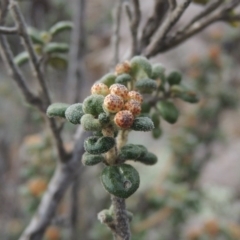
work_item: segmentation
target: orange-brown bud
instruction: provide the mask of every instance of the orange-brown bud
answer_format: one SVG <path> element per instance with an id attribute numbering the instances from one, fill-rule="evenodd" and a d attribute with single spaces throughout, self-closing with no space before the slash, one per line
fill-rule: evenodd
<path id="1" fill-rule="evenodd" d="M 47 186 L 47 181 L 45 179 L 41 178 L 37 178 L 30 180 L 30 182 L 28 183 L 28 187 L 29 191 L 33 196 L 37 197 L 41 195 L 42 195 L 42 193 L 46 190 Z"/>
<path id="2" fill-rule="evenodd" d="M 131 111 L 130 112 L 134 115 L 139 115 L 141 112 L 141 103 L 135 100 L 131 100 L 125 103 L 125 110 Z"/>
<path id="3" fill-rule="evenodd" d="M 107 112 L 114 113 L 118 112 L 123 109 L 124 105 L 124 103 L 121 97 L 118 96 L 113 94 L 108 94 L 110 95 L 107 95 L 104 99 L 103 107 Z"/>
<path id="4" fill-rule="evenodd" d="M 130 111 L 126 110 L 125 110 L 118 112 L 115 116 L 114 121 L 117 126 L 121 128 L 126 129 L 130 128 L 132 125 L 134 120 L 134 116 L 133 115 Z"/>
<path id="5" fill-rule="evenodd" d="M 113 84 L 110 88 L 110 94 L 112 94 L 120 96 L 123 100 L 127 100 L 128 96 L 128 90 L 124 85 L 120 84 Z"/>
<path id="6" fill-rule="evenodd" d="M 59 240 L 61 236 L 60 235 L 60 230 L 59 228 L 54 226 L 49 226 L 51 227 L 48 227 L 46 231 L 45 236 L 47 240 Z"/>
<path id="7" fill-rule="evenodd" d="M 129 100 L 132 99 L 137 101 L 141 103 L 143 102 L 143 98 L 141 94 L 139 92 L 135 91 L 129 91 L 128 94 L 128 98 Z"/>
<path id="8" fill-rule="evenodd" d="M 124 61 L 126 62 L 120 63 L 115 67 L 115 74 L 118 75 L 125 73 L 129 73 L 131 69 L 130 63 L 128 61 Z"/>
<path id="9" fill-rule="evenodd" d="M 103 83 L 97 82 L 99 83 L 95 83 L 92 87 L 91 90 L 91 94 L 96 94 L 105 96 L 109 94 L 110 92 L 108 86 Z"/>

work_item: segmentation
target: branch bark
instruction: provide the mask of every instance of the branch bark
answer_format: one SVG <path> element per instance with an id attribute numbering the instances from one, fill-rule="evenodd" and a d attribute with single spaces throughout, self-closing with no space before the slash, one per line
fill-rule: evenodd
<path id="1" fill-rule="evenodd" d="M 84 152 L 83 143 L 84 139 L 85 139 L 89 136 L 89 132 L 84 132 L 80 126 L 76 135 L 76 143 L 74 149 L 72 158 L 65 164 L 59 163 L 53 177 L 50 182 L 48 189 L 44 195 L 38 208 L 37 212 L 32 219 L 28 226 L 23 233 L 19 240 L 38 240 L 42 239 L 44 233 L 47 227 L 50 223 L 56 211 L 57 207 L 69 185 L 74 181 L 79 173 L 81 164 L 81 157 Z"/>

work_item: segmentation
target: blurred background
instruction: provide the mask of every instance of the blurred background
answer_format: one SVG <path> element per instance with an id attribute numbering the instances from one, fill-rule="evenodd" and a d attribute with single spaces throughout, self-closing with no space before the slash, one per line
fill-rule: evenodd
<path id="1" fill-rule="evenodd" d="M 157 136 L 151 133 L 131 133 L 129 142 L 144 145 L 159 157 L 158 163 L 151 167 L 133 164 L 140 171 L 141 183 L 137 192 L 127 200 L 127 208 L 135 214 L 131 226 L 134 240 L 205 240 L 209 239 L 224 240 L 240 240 L 240 234 L 240 109 L 240 33 L 238 24 L 216 23 L 181 45 L 165 53 L 153 58 L 151 62 L 161 62 L 168 71 L 177 69 L 183 73 L 183 83 L 198 93 L 200 100 L 197 104 L 189 104 L 179 100 L 175 102 L 181 113 L 178 122 L 172 126 L 161 119 L 161 133 Z M 29 222 L 39 203 L 55 168 L 57 155 L 52 142 L 51 135 L 45 126 L 43 117 L 34 109 L 27 105 L 14 82 L 10 78 L 6 69 L 1 60 L 0 70 L 0 240 L 16 240 Z M 90 86 L 111 68 L 113 56 L 111 44 L 112 28 L 112 11 L 115 1 L 105 0 L 87 0 L 85 16 L 86 26 L 86 47 L 84 63 L 84 78 L 77 92 L 80 101 L 89 94 Z M 79 239 L 90 240 L 111 239 L 111 232 L 97 220 L 97 213 L 110 205 L 109 195 L 104 191 L 99 180 L 99 174 L 102 166 L 97 165 L 91 168 L 84 167 L 80 177 L 81 183 L 79 190 L 79 216 L 78 229 L 80 234 Z M 61 20 L 72 20 L 74 9 L 74 0 L 68 2 L 61 0 L 18 1 L 28 24 L 42 32 L 46 31 L 54 24 Z M 54 62 L 44 70 L 54 102 L 66 102 L 71 103 L 68 97 L 67 66 L 64 61 Z M 69 239 L 69 220 L 71 213 L 70 190 L 65 196 L 51 225 L 44 236 L 45 240 Z M 126 16 L 123 14 L 120 35 L 120 59 L 124 60 L 130 52 L 130 33 Z M 72 150 L 76 127 L 66 122 L 63 133 L 66 149 Z M 153 1 L 141 1 L 142 16 L 141 27 L 152 12 Z M 192 3 L 180 22 L 185 22 L 197 13 L 201 7 Z M 15 36 L 8 37 L 15 55 L 23 51 L 19 38 Z M 21 66 L 32 88 L 36 87 L 32 80 L 30 66 L 26 63 Z M 71 35 L 69 31 L 58 36 L 58 40 L 69 43 Z"/>

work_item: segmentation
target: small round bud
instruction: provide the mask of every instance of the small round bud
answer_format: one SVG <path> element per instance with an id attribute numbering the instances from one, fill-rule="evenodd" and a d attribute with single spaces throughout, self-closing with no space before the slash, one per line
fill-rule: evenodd
<path id="1" fill-rule="evenodd" d="M 104 101 L 103 106 L 105 110 L 111 113 L 115 113 L 123 109 L 124 105 L 124 103 L 121 97 L 120 97 L 116 95 L 111 94 L 107 95 L 104 99 Z"/>
<path id="2" fill-rule="evenodd" d="M 118 75 L 125 73 L 129 73 L 131 69 L 130 64 L 128 61 L 124 61 L 126 62 L 120 63 L 115 67 L 115 74 Z"/>
<path id="3" fill-rule="evenodd" d="M 97 83 L 96 83 L 92 86 L 91 90 L 91 94 L 96 94 L 105 96 L 109 94 L 109 90 L 108 86 L 103 83 L 99 82 Z"/>
<path id="4" fill-rule="evenodd" d="M 113 84 L 110 88 L 110 93 L 113 94 L 120 96 L 123 100 L 127 100 L 128 96 L 128 91 L 127 87 L 121 84 Z"/>
<path id="5" fill-rule="evenodd" d="M 143 102 L 143 98 L 141 94 L 139 92 L 135 91 L 129 91 L 128 94 L 128 98 L 129 100 L 132 99 L 137 101 L 141 103 Z"/>
<path id="6" fill-rule="evenodd" d="M 130 128 L 132 125 L 134 120 L 134 116 L 133 115 L 130 111 L 126 110 L 125 110 L 118 112 L 115 116 L 114 121 L 117 126 L 121 128 L 126 129 Z"/>
<path id="7" fill-rule="evenodd" d="M 134 115 L 139 115 L 141 112 L 141 103 L 135 100 L 131 100 L 127 102 L 126 101 L 125 108 L 125 109 L 129 111 Z"/>

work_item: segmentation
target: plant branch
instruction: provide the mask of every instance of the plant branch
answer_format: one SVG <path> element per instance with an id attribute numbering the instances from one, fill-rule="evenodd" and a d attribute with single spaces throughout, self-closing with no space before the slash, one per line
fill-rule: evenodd
<path id="1" fill-rule="evenodd" d="M 196 34 L 210 25 L 215 22 L 220 21 L 224 21 L 229 20 L 231 19 L 231 15 L 229 13 L 230 11 L 240 4 L 239 0 L 234 0 L 225 4 L 220 8 L 216 11 L 209 15 L 207 15 L 203 18 L 196 22 L 190 27 L 185 31 L 181 33 L 177 32 L 171 36 L 168 37 L 163 40 L 165 41 L 158 42 L 155 46 L 151 51 L 146 52 L 146 57 L 152 57 L 161 52 L 164 52 L 169 50 L 181 43 L 192 36 Z"/>
<path id="2" fill-rule="evenodd" d="M 112 65 L 115 66 L 119 61 L 119 52 L 120 36 L 121 18 L 122 12 L 122 8 L 123 0 L 118 0 L 118 1 L 115 8 L 113 12 L 114 23 L 112 39 L 113 53 L 113 58 Z"/>
<path id="3" fill-rule="evenodd" d="M 163 41 L 167 34 L 171 29 L 177 22 L 180 18 L 191 2 L 191 0 L 184 0 L 184 2 L 176 7 L 174 11 L 170 13 L 170 14 L 166 19 L 162 26 L 161 26 L 159 30 L 156 34 L 156 36 L 147 48 L 147 50 L 146 51 L 151 54 L 158 45 Z"/>
<path id="4" fill-rule="evenodd" d="M 174 11 L 175 7 L 176 9 L 177 4 L 176 0 L 168 0 L 170 10 L 173 11 Z"/>
<path id="5" fill-rule="evenodd" d="M 151 38 L 161 24 L 166 14 L 168 7 L 168 3 L 164 0 L 155 0 L 154 9 L 153 7 L 153 12 L 152 16 L 148 19 L 143 29 L 141 40 L 141 50 L 143 50 L 150 42 Z"/>
<path id="6" fill-rule="evenodd" d="M 186 26 L 179 30 L 180 33 L 185 31 L 196 22 L 217 9 L 221 4 L 222 2 L 223 4 L 224 0 L 216 0 L 214 1 L 210 1 L 209 3 L 203 11 L 202 11 L 190 20 L 188 24 Z"/>
<path id="7" fill-rule="evenodd" d="M 127 214 L 126 209 L 125 199 L 119 198 L 113 195 L 112 195 L 111 199 L 112 201 L 113 213 L 114 217 L 114 221 L 116 229 L 117 239 L 122 240 L 130 240 L 131 238 L 131 234 L 130 230 L 129 221 Z"/>
<path id="8" fill-rule="evenodd" d="M 70 99 L 66 99 L 71 103 L 78 102 L 81 100 L 79 96 L 79 90 L 84 89 L 83 85 L 85 84 L 83 80 L 85 80 L 84 59 L 86 51 L 86 14 L 86 0 L 74 0 L 72 3 L 73 19 L 73 23 L 74 27 L 71 33 L 70 47 L 69 56 L 69 60 L 67 76 L 67 84 L 66 88 L 69 90 L 67 96 Z"/>
<path id="9" fill-rule="evenodd" d="M 30 90 L 27 85 L 26 80 L 22 74 L 18 66 L 15 64 L 13 55 L 7 40 L 5 36 L 0 35 L 1 53 L 2 58 L 4 61 L 13 79 L 17 84 L 26 100 L 29 104 L 36 106 L 39 110 L 43 112 L 44 110 L 42 102 L 40 98 L 35 95 Z"/>
<path id="10" fill-rule="evenodd" d="M 129 7 L 129 5 L 126 5 L 127 17 L 128 15 L 130 29 L 131 35 L 132 46 L 131 49 L 131 57 L 135 56 L 135 55 L 139 54 L 139 50 L 138 33 L 138 28 L 140 23 L 141 17 L 141 12 L 140 7 L 139 0 L 132 0 L 133 9 L 132 13 Z"/>
<path id="11" fill-rule="evenodd" d="M 67 189 L 69 186 L 79 174 L 80 169 L 81 165 L 81 161 L 80 160 L 83 153 L 84 153 L 83 142 L 89 135 L 89 133 L 84 131 L 80 126 L 76 135 L 76 140 L 74 149 L 72 157 L 67 163 L 63 164 L 59 163 L 53 177 L 50 182 L 48 189 L 45 193 L 38 208 L 37 212 L 21 236 L 19 240 L 41 240 L 47 227 L 50 223 L 54 216 L 58 205 Z"/>
<path id="12" fill-rule="evenodd" d="M 17 24 L 20 35 L 22 38 L 25 47 L 29 54 L 30 60 L 31 66 L 32 64 L 32 69 L 38 80 L 43 92 L 44 98 L 44 106 L 47 108 L 51 103 L 50 97 L 49 94 L 43 74 L 41 70 L 41 66 L 39 65 L 39 61 L 36 53 L 33 47 L 32 41 L 31 40 L 27 32 L 27 26 L 26 24 L 23 16 L 16 1 L 12 0 L 10 5 L 15 22 Z"/>
<path id="13" fill-rule="evenodd" d="M 18 29 L 15 27 L 8 27 L 0 26 L 0 34 L 10 35 L 15 34 L 19 33 L 18 32 Z"/>

